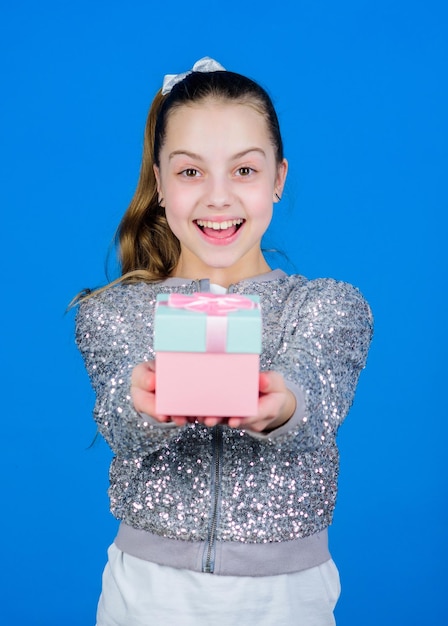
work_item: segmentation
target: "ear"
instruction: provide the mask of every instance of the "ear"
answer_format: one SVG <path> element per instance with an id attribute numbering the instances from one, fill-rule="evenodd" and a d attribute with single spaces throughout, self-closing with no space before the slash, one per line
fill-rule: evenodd
<path id="1" fill-rule="evenodd" d="M 282 197 L 284 187 L 286 180 L 288 169 L 288 163 L 286 159 L 283 159 L 281 163 L 278 165 L 277 174 L 275 182 L 274 194 L 280 198 Z"/>
<path id="2" fill-rule="evenodd" d="M 155 163 L 153 166 L 153 168 L 154 174 L 156 179 L 157 189 L 159 196 L 161 195 L 161 185 L 160 172 L 158 167 Z"/>
<path id="3" fill-rule="evenodd" d="M 158 196 L 158 200 L 159 206 L 164 207 L 163 203 L 164 199 L 163 198 L 163 194 L 161 184 L 160 171 L 157 165 L 153 164 L 153 169 L 156 181 L 157 190 Z"/>

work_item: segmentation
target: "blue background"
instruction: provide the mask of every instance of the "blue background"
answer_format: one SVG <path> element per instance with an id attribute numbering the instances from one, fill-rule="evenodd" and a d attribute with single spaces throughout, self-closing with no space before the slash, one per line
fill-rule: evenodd
<path id="1" fill-rule="evenodd" d="M 0 623 L 13 626 L 82 626 L 92 624 L 107 550 L 116 530 L 106 496 L 109 451 L 102 440 L 89 449 L 96 428 L 90 416 L 94 398 L 73 340 L 73 312 L 64 316 L 66 304 L 81 288 L 105 283 L 104 262 L 114 231 L 133 193 L 138 175 L 146 112 L 164 74 L 184 71 L 205 54 L 217 58 L 224 66 L 255 78 L 271 92 L 279 113 L 291 170 L 284 198 L 277 207 L 268 243 L 287 252 L 291 262 L 275 259 L 272 264 L 313 277 L 330 276 L 357 284 L 371 303 L 376 319 L 376 332 L 366 372 L 362 374 L 355 403 L 339 437 L 342 459 L 338 504 L 331 536 L 332 551 L 341 573 L 343 592 L 336 612 L 340 626 L 446 624 L 447 488 L 446 460 L 447 422 L 445 381 L 446 315 L 447 110 L 447 4 L 443 1 L 300 0 L 278 3 L 145 2 L 141 1 L 3 2 L 0 17 L 1 218 L 2 222 L 2 336 L 1 519 L 2 538 Z"/>

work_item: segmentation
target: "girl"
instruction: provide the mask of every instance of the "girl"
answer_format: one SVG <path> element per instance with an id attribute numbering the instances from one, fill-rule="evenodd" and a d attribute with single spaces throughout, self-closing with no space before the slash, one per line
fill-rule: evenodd
<path id="1" fill-rule="evenodd" d="M 162 90 L 155 97 L 147 121 L 141 170 L 137 189 L 117 231 L 123 276 L 114 284 L 83 299 L 77 314 L 77 341 L 97 396 L 94 414 L 98 427 L 115 454 L 110 471 L 110 510 L 121 522 L 117 537 L 110 548 L 97 615 L 97 626 L 190 625 L 334 625 L 333 610 L 339 594 L 338 574 L 327 547 L 327 527 L 331 523 L 336 496 L 338 468 L 336 433 L 351 405 L 360 371 L 364 367 L 372 332 L 372 317 L 367 303 L 353 286 L 329 279 L 310 280 L 269 268 L 261 249 L 261 239 L 270 222 L 274 203 L 281 200 L 287 172 L 278 120 L 270 98 L 259 85 L 205 57 L 186 74 L 166 76 Z M 258 413 L 249 418 L 177 417 L 156 414 L 153 339 L 154 304 L 158 293 L 190 293 L 206 290 L 216 293 L 259 294 L 262 303 L 263 333 Z"/>

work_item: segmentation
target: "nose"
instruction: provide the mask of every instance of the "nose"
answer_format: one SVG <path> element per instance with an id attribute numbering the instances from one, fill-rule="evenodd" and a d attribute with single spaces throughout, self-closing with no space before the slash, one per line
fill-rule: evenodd
<path id="1" fill-rule="evenodd" d="M 209 177 L 205 200 L 207 207 L 211 208 L 220 209 L 229 207 L 232 202 L 232 196 L 231 183 L 225 175 L 215 175 Z"/>

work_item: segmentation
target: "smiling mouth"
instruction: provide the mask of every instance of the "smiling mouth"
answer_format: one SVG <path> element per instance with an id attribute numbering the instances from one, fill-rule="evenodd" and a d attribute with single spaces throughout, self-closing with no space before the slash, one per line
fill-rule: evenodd
<path id="1" fill-rule="evenodd" d="M 219 222 L 199 219 L 194 221 L 199 229 L 205 234 L 210 237 L 222 239 L 234 235 L 241 227 L 246 220 L 239 218 L 238 219 L 226 220 Z"/>
<path id="2" fill-rule="evenodd" d="M 221 222 L 215 222 L 207 220 L 196 220 L 197 225 L 202 229 L 226 230 L 235 226 L 237 230 L 241 226 L 244 221 L 242 218 L 238 219 L 229 220 Z"/>

